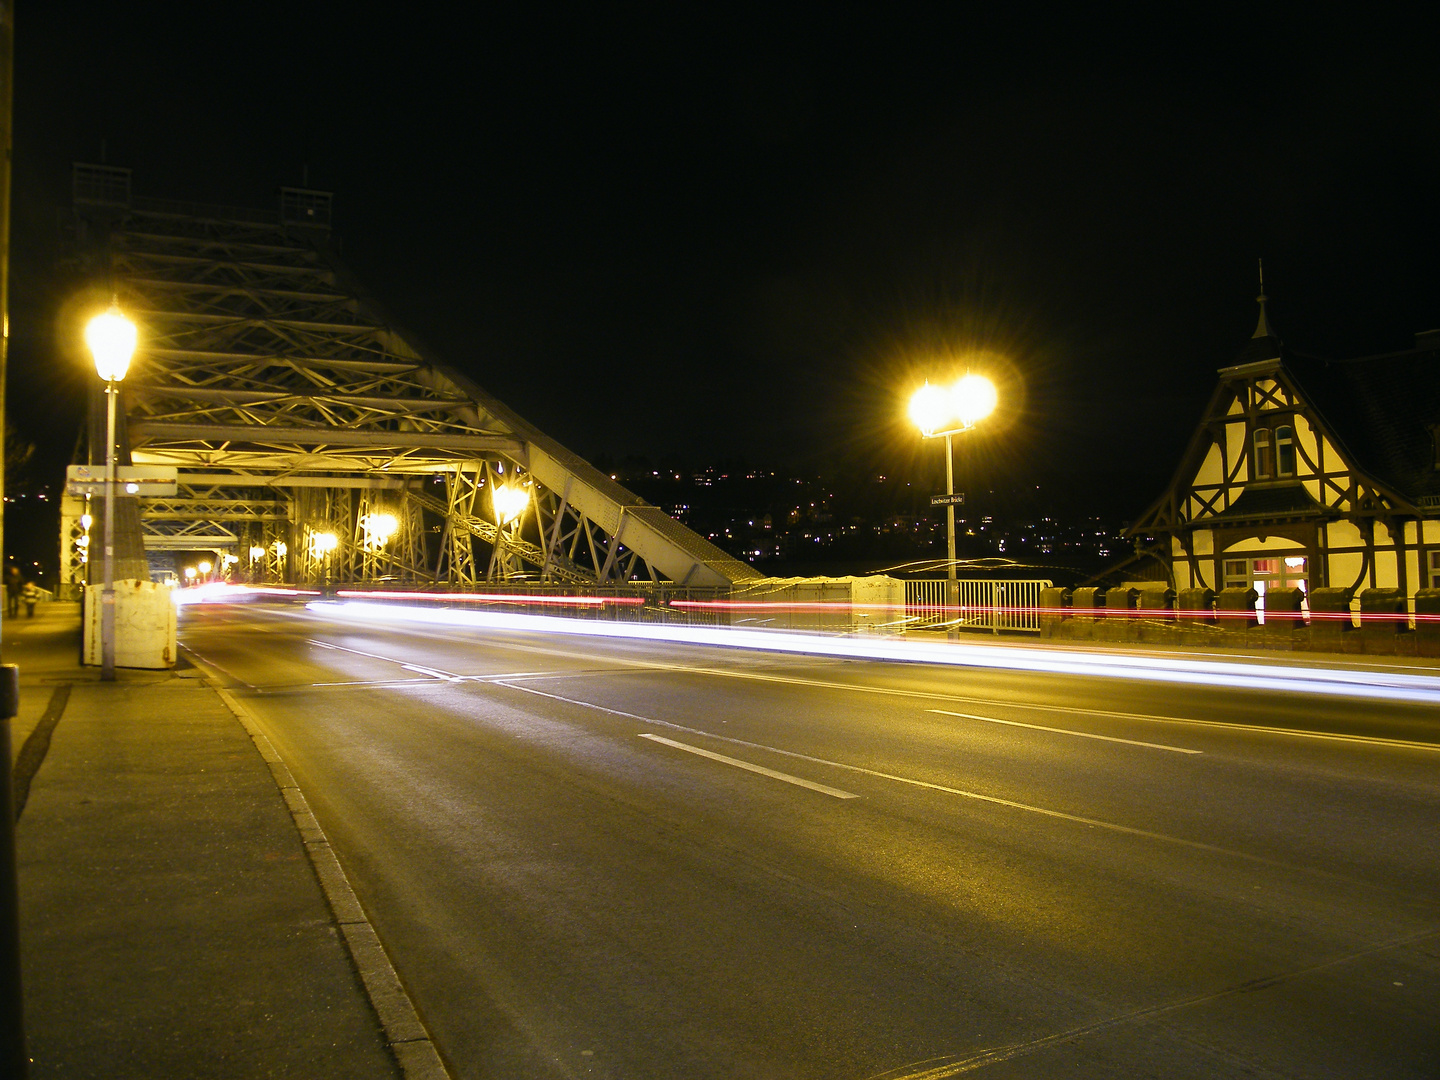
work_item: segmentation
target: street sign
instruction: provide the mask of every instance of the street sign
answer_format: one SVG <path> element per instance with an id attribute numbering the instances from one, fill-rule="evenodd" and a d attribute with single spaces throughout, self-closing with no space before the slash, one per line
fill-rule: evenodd
<path id="1" fill-rule="evenodd" d="M 965 500 L 965 496 L 963 492 L 955 492 L 957 493 L 942 495 L 934 495 L 929 498 L 931 507 L 951 505 L 963 505 Z"/>
<path id="2" fill-rule="evenodd" d="M 153 466 L 116 466 L 117 497 L 172 497 L 177 494 L 178 472 L 177 467 Z M 106 471 L 105 466 L 72 465 L 67 468 L 67 493 L 71 495 L 101 497 L 105 495 Z"/>

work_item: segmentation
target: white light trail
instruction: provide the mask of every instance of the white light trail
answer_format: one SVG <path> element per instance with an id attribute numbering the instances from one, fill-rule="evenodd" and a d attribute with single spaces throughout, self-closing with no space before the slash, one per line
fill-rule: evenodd
<path id="1" fill-rule="evenodd" d="M 329 617 L 369 623 L 416 624 L 666 642 L 854 659 L 921 663 L 948 666 L 1130 679 L 1164 683 L 1440 704 L 1440 676 L 1383 669 L 1358 670 L 1332 667 L 1290 665 L 1272 661 L 1234 661 L 1051 648 L 1031 645 L 971 644 L 886 638 L 878 636 L 830 636 L 786 631 L 602 621 L 490 611 L 349 601 L 311 603 L 306 606 Z"/>

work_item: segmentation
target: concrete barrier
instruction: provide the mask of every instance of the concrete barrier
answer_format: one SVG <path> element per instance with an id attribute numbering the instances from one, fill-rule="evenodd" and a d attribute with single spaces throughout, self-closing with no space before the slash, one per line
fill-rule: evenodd
<path id="1" fill-rule="evenodd" d="M 177 637 L 176 609 L 169 586 L 134 579 L 115 581 L 115 663 L 118 668 L 165 669 L 175 666 Z M 101 585 L 90 585 L 85 588 L 83 664 L 97 666 L 101 665 Z"/>

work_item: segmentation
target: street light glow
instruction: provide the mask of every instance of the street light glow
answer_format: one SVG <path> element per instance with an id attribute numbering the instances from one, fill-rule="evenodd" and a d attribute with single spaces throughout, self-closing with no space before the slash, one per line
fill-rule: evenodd
<path id="1" fill-rule="evenodd" d="M 529 494 L 524 488 L 501 485 L 492 489 L 492 504 L 498 525 L 504 526 L 524 512 L 529 500 Z"/>
<path id="2" fill-rule="evenodd" d="M 998 402 L 997 392 L 992 382 L 983 375 L 968 373 L 947 389 L 935 386 L 927 381 L 910 399 L 908 416 L 926 438 L 949 431 L 962 431 L 970 429 L 993 412 Z"/>
<path id="3" fill-rule="evenodd" d="M 337 548 L 339 543 L 338 537 L 332 532 L 317 532 L 311 534 L 311 552 L 314 557 L 319 558 L 326 556 Z"/>
<path id="4" fill-rule="evenodd" d="M 365 546 L 374 549 L 382 548 L 398 530 L 398 520 L 394 515 L 387 513 L 372 513 L 360 518 L 360 524 L 365 534 L 364 542 Z"/>
<path id="5" fill-rule="evenodd" d="M 943 427 L 950 416 L 950 404 L 945 393 L 939 388 L 927 382 L 912 396 L 909 406 L 909 416 L 923 434 L 928 436 Z"/>
<path id="6" fill-rule="evenodd" d="M 137 343 L 137 331 L 135 326 L 121 311 L 117 302 L 113 301 L 109 309 L 91 319 L 85 330 L 85 340 L 93 355 L 97 372 L 103 381 L 116 382 L 123 380 L 126 374 Z"/>
<path id="7" fill-rule="evenodd" d="M 968 373 L 954 385 L 951 391 L 952 409 L 964 428 L 968 428 L 987 417 L 994 411 L 998 399 L 996 390 L 992 382 L 983 375 Z"/>

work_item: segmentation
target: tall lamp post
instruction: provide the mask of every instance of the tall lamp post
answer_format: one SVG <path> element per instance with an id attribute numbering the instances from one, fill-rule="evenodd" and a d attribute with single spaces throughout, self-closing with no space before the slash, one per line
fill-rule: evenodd
<path id="1" fill-rule="evenodd" d="M 958 598 L 953 451 L 953 437 L 967 432 L 993 412 L 998 400 L 994 385 L 982 375 L 967 373 L 949 388 L 933 387 L 928 381 L 910 398 L 909 415 L 925 439 L 944 437 L 946 452 L 947 570 L 946 609 L 958 611 Z"/>
<path id="2" fill-rule="evenodd" d="M 487 574 L 487 580 L 494 580 L 497 573 L 501 576 L 501 580 L 507 580 L 509 575 L 505 548 L 508 529 L 512 538 L 518 530 L 518 521 L 529 505 L 530 490 L 522 485 L 499 484 L 491 488 L 491 501 L 497 527 L 496 537 Z"/>
<path id="3" fill-rule="evenodd" d="M 106 474 L 104 521 L 103 586 L 101 606 L 102 681 L 115 680 L 114 513 L 116 474 L 116 402 L 119 382 L 125 377 L 136 346 L 137 334 L 135 325 L 121 312 L 117 300 L 113 300 L 108 310 L 92 319 L 87 326 L 85 334 L 87 344 L 92 352 L 99 377 L 106 382 L 107 420 Z"/>

